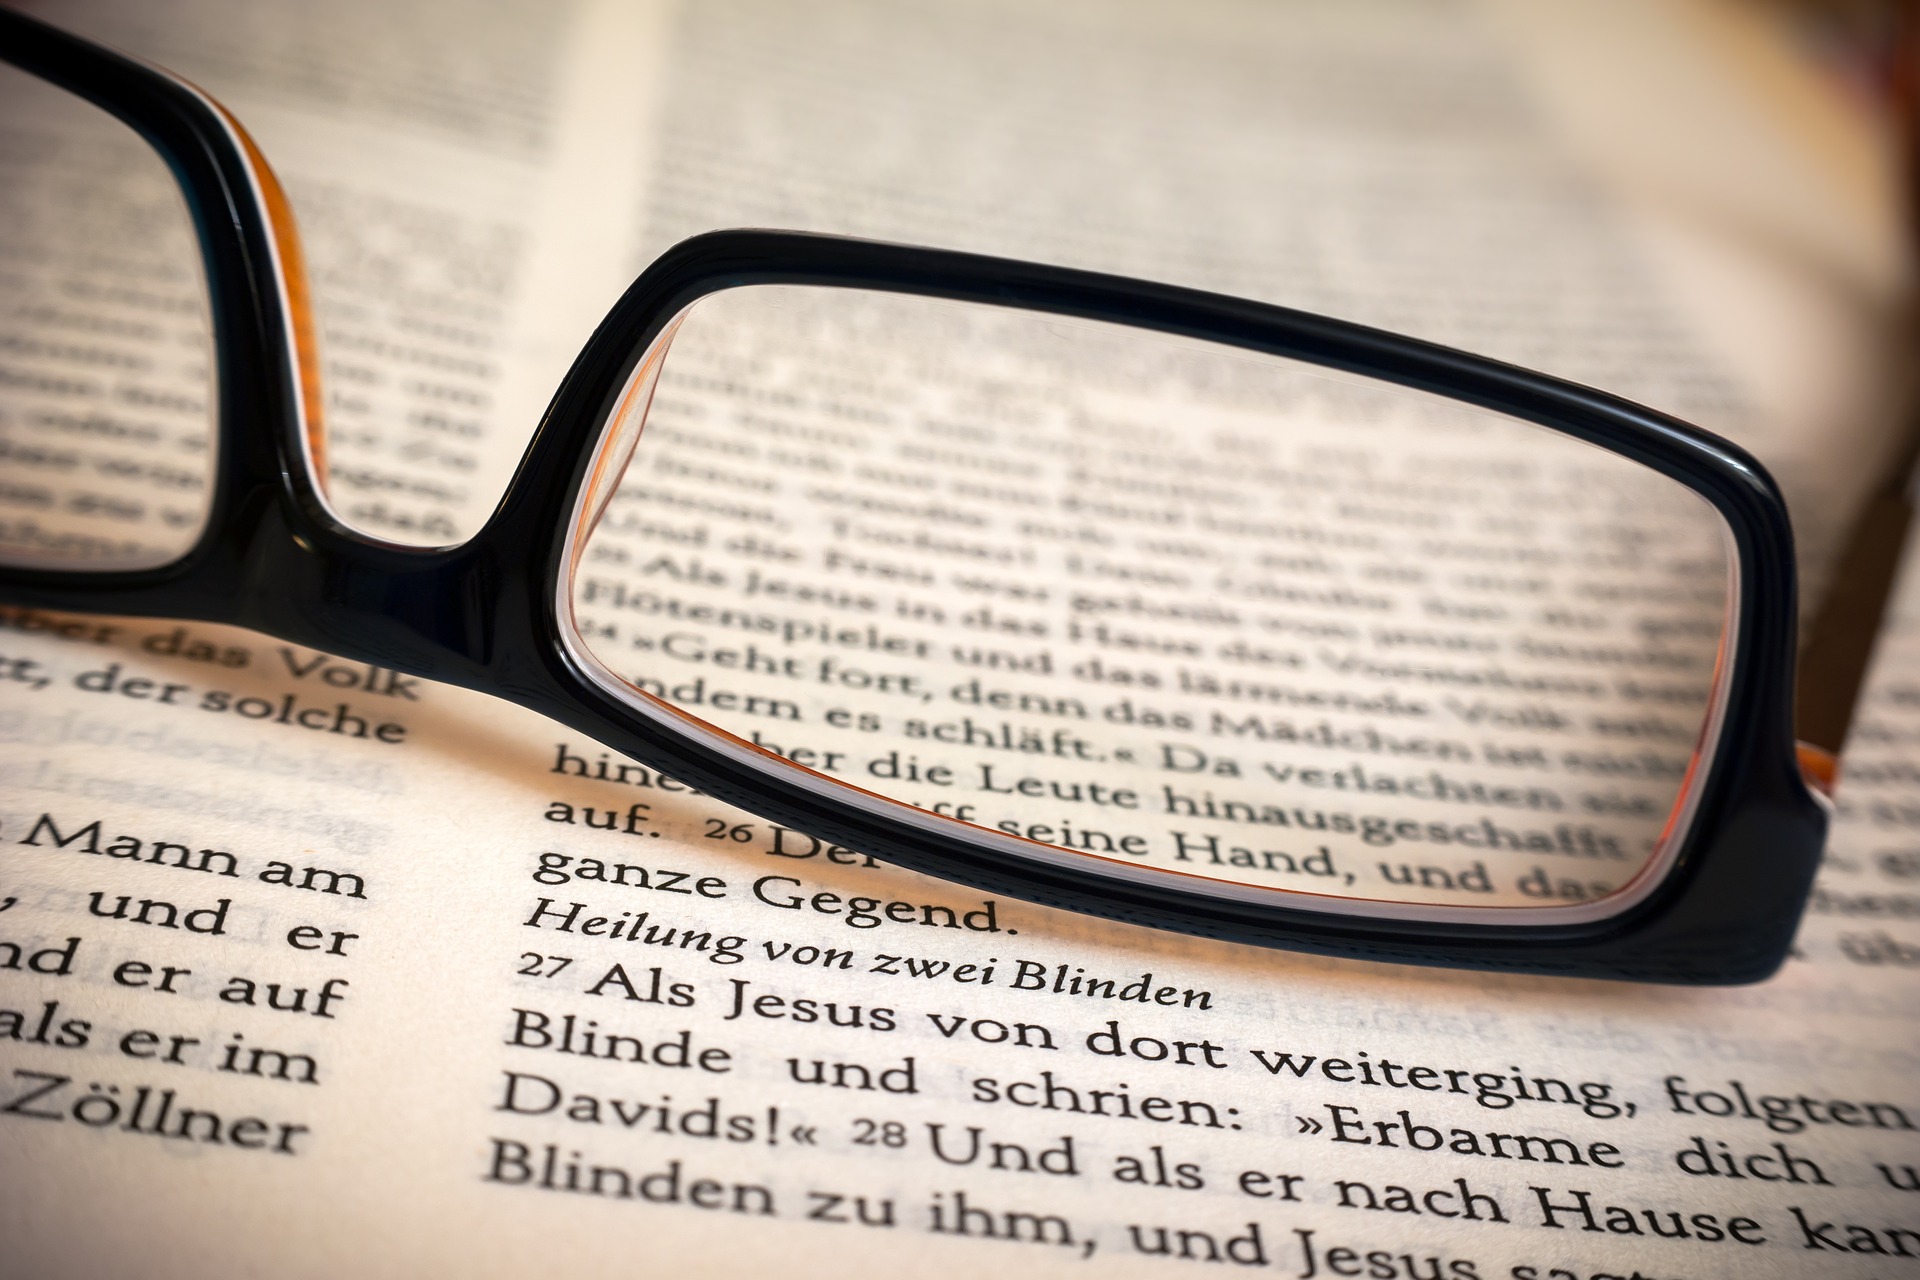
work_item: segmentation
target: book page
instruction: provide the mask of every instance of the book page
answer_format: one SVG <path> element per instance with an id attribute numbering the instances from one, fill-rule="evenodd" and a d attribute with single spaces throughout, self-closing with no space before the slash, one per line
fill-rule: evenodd
<path id="1" fill-rule="evenodd" d="M 1788 475 L 1809 608 L 1818 598 L 1824 559 L 1842 528 L 1829 513 L 1853 510 L 1863 487 L 1875 484 L 1912 399 L 1901 372 L 1913 275 L 1895 147 L 1865 99 L 1809 76 L 1796 51 L 1780 39 L 1768 7 L 1704 0 L 1679 3 L 1582 3 L 1553 9 L 1491 0 L 1488 17 L 1516 50 L 1519 71 L 1564 142 L 1608 189 L 1666 290 L 1714 359 L 1733 371 L 1781 435 L 1821 443 L 1791 464 L 1769 457 L 1775 472 Z"/>
<path id="2" fill-rule="evenodd" d="M 1904 600 L 1859 730 L 1841 822 L 1800 946 L 1778 979 L 1740 990 L 1677 990 L 1400 968 L 1253 951 L 1023 905 L 887 866 L 730 808 L 540 718 L 477 695 L 193 623 L 3 612 L 8 696 L 0 703 L 0 1227 L 22 1275 L 1135 1273 L 1241 1268 L 1301 1278 L 1891 1275 L 1918 1257 L 1911 769 L 1920 602 Z M 1574 375 L 1738 432 L 1773 465 L 1817 450 L 1710 351 L 1527 107 L 1503 45 L 1468 15 L 1409 8 L 1394 26 L 1328 8 L 1070 8 L 697 5 L 628 31 L 660 84 L 629 99 L 635 118 L 622 215 L 588 221 L 594 251 L 632 255 L 613 282 L 579 283 L 588 255 L 547 221 L 560 196 L 522 196 L 518 213 L 356 196 L 334 237 L 312 232 L 332 357 L 371 374 L 361 466 L 409 478 L 436 474 L 395 446 L 424 394 L 393 332 L 497 315 L 486 342 L 549 358 L 596 290 L 618 280 L 677 236 L 716 225 L 780 223 L 1125 270 L 1363 318 Z M 501 191 L 550 175 L 579 209 L 612 144 L 572 141 L 595 100 L 565 68 L 596 60 L 606 84 L 609 7 L 499 46 L 527 57 L 525 126 L 377 91 L 301 93 L 284 68 L 196 74 L 239 107 L 251 85 L 291 140 L 368 131 L 377 107 L 403 147 L 465 128 L 460 162 Z M 403 235 L 386 253 L 397 266 L 448 255 L 447 293 L 348 307 L 353 263 L 384 259 L 347 234 Z M 457 493 L 387 487 L 382 532 L 467 529 L 488 502 L 479 479 Z M 658 528 L 701 528 L 713 544 L 765 532 L 695 479 L 667 487 Z M 510 460 L 519 443 L 489 400 L 466 443 L 465 476 Z M 354 190 L 353 150 L 316 144 L 302 207 Z M 361 65 L 341 28 L 306 29 L 296 65 Z M 397 66 L 418 66 L 436 33 L 384 30 Z M 1265 133 L 1215 136 L 1251 105 L 1273 114 Z M 173 36 L 184 64 L 228 11 Z"/>

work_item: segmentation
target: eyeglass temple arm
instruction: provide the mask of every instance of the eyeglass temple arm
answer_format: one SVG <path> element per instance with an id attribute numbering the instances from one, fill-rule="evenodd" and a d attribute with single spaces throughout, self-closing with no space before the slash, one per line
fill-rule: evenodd
<path id="1" fill-rule="evenodd" d="M 1795 731 L 1802 745 L 1837 757 L 1844 746 L 1890 599 L 1913 514 L 1909 485 L 1919 451 L 1920 439 L 1910 438 L 1902 447 L 1893 479 L 1871 496 L 1858 515 L 1836 564 L 1833 580 L 1809 623 L 1797 670 Z M 1920 415 L 1915 416 L 1911 434 L 1920 437 Z"/>
<path id="2" fill-rule="evenodd" d="M 1894 586 L 1912 518 L 1916 464 L 1920 462 L 1920 405 L 1909 405 L 1904 437 L 1880 484 L 1858 514 L 1838 557 L 1830 587 L 1809 623 L 1799 657 L 1796 687 L 1796 729 L 1803 772 L 1818 790 L 1831 791 L 1837 759 L 1846 740 Z M 1886 92 L 1903 153 L 1908 242 L 1920 257 L 1920 13 L 1907 6 L 1896 7 L 1897 30 L 1889 41 Z"/>

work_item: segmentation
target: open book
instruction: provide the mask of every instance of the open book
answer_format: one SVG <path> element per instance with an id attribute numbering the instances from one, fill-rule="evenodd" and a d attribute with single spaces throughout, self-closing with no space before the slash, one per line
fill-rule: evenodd
<path id="1" fill-rule="evenodd" d="M 1889 1276 L 1920 1265 L 1920 1073 L 1915 1067 L 1920 706 L 1920 582 L 1895 609 L 1841 796 L 1841 817 L 1796 959 L 1758 988 L 1679 990 L 1417 970 L 1260 952 L 1099 922 L 934 882 L 740 812 L 514 707 L 249 635 L 192 625 L 0 611 L 7 695 L 0 707 L 0 1223 L 7 1271 L 24 1275 L 830 1273 L 1264 1270 L 1295 1277 Z M 478 527 L 572 352 L 636 269 L 684 234 L 734 224 L 829 230 L 1119 271 L 1324 311 L 1462 346 L 1602 386 L 1725 433 L 1758 453 L 1790 492 L 1811 596 L 1889 446 L 1896 369 L 1883 347 L 1899 244 L 1858 129 L 1751 32 L 1713 6 L 1382 6 L 640 3 L 494 6 L 61 5 L 49 17 L 186 74 L 236 110 L 287 180 L 307 238 L 328 364 L 333 496 L 347 516 L 380 535 L 438 543 Z M 771 539 L 737 489 L 782 481 L 699 450 L 692 441 L 624 510 L 638 547 L 690 549 L 738 573 Z M 991 513 L 997 490 L 979 452 L 929 439 L 898 470 Z M 965 580 L 928 552 L 928 592 L 990 613 L 976 578 L 1046 589 L 1048 560 Z M 1476 725 L 1467 707 L 1434 742 L 1522 750 L 1526 724 Z M 813 439 L 776 417 L 785 466 L 860 445 L 858 424 Z M 1164 839 L 1164 824 L 1109 811 L 1107 838 Z M 1076 662 L 1108 642 L 1055 636 L 1025 649 Z"/>

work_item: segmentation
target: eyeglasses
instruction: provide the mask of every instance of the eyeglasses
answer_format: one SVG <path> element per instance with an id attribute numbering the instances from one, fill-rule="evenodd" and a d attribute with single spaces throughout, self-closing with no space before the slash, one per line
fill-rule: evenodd
<path id="1" fill-rule="evenodd" d="M 233 623 L 393 672 L 467 686 L 531 708 L 606 747 L 559 746 L 554 770 L 616 783 L 666 777 L 759 816 L 790 845 L 882 859 L 991 893 L 1233 942 L 1401 962 L 1689 983 L 1756 981 L 1783 960 L 1821 852 L 1827 810 L 1803 779 L 1793 733 L 1794 560 L 1785 507 L 1763 468 L 1725 440 L 1601 393 L 1404 337 L 1249 301 L 1081 271 L 828 236 L 724 230 L 681 243 L 648 268 L 609 313 L 563 380 L 499 506 L 472 539 L 433 549 L 385 542 L 351 528 L 328 497 L 315 343 L 292 216 L 267 163 L 228 112 L 186 83 L 13 13 L 0 12 L 0 205 L 8 242 L 0 261 L 0 597 L 26 607 Z M 908 910 L 943 928 L 999 930 L 990 900 L 977 911 L 877 903 L 852 925 Z M 845 914 L 849 904 L 771 876 L 755 889 L 777 905 Z M 365 718 L 288 705 L 305 729 L 380 740 Z M 716 840 L 756 840 L 751 823 L 694 816 Z"/>

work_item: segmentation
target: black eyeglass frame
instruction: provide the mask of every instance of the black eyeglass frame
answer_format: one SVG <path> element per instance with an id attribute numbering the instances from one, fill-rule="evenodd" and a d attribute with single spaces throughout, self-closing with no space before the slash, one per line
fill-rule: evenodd
<path id="1" fill-rule="evenodd" d="M 302 340 L 296 241 L 271 173 L 231 116 L 185 82 L 13 12 L 0 11 L 0 58 L 95 103 L 146 137 L 177 175 L 200 239 L 211 300 L 218 424 L 209 519 L 192 549 L 160 568 L 102 572 L 0 566 L 0 600 L 29 607 L 235 624 L 306 646 L 501 697 L 558 721 L 715 798 L 889 862 L 994 893 L 1123 921 L 1233 942 L 1400 963 L 1691 984 L 1755 982 L 1772 974 L 1786 957 L 1821 854 L 1828 812 L 1803 781 L 1792 733 L 1796 571 L 1786 508 L 1770 476 L 1741 449 L 1687 424 L 1603 393 L 1443 347 L 1285 308 L 1096 273 L 833 236 L 751 230 L 711 232 L 674 246 L 636 280 L 594 333 L 559 387 L 498 507 L 477 535 L 455 547 L 423 548 L 387 543 L 349 528 L 329 508 L 316 472 L 315 371 Z M 1396 383 L 1523 419 L 1633 459 L 1699 493 L 1726 521 L 1735 579 L 1718 693 L 1718 727 L 1688 796 L 1692 816 L 1661 880 L 1617 912 L 1544 923 L 1500 923 L 1502 908 L 1482 908 L 1480 920 L 1367 917 L 1353 906 L 1315 910 L 1312 895 L 1275 892 L 1283 906 L 1230 901 L 1165 874 L 1151 882 L 1062 865 L 1016 838 L 864 796 L 674 713 L 641 716 L 592 675 L 568 641 L 562 580 L 578 498 L 622 391 L 647 348 L 688 305 L 720 289 L 768 284 L 857 288 L 1025 309 L 1202 339 Z"/>

